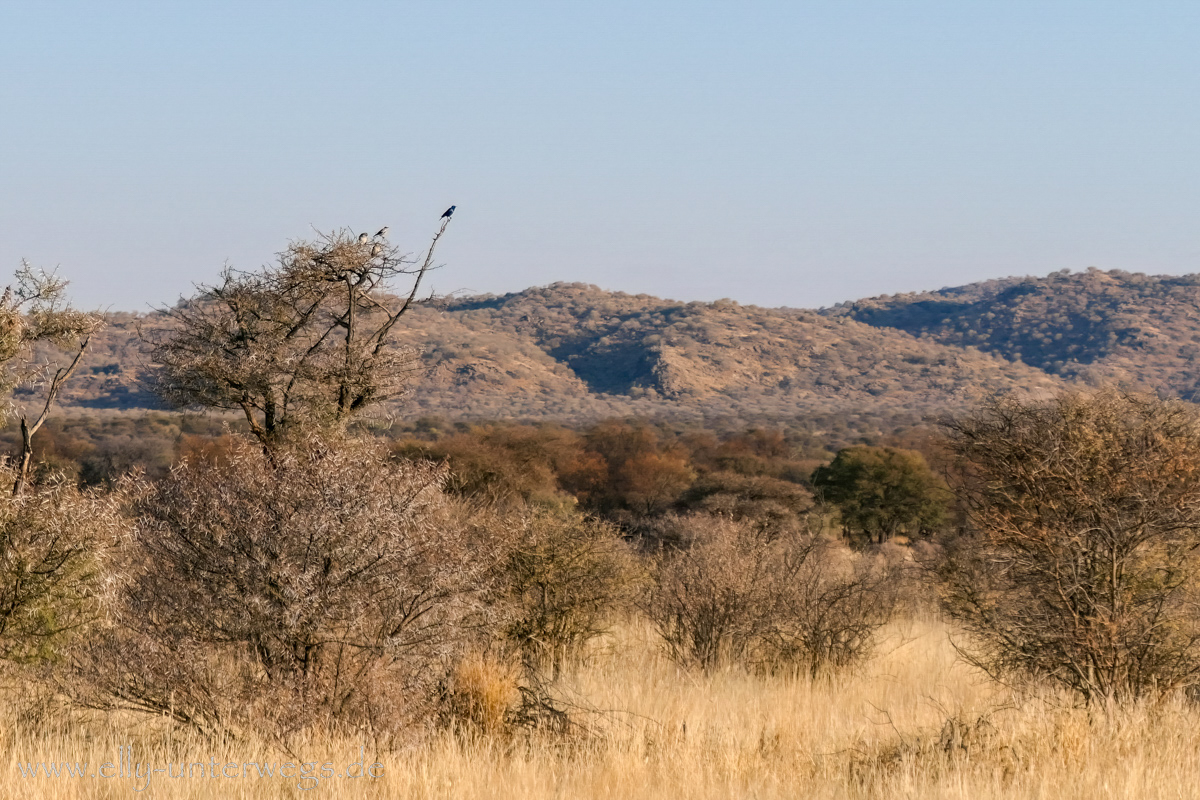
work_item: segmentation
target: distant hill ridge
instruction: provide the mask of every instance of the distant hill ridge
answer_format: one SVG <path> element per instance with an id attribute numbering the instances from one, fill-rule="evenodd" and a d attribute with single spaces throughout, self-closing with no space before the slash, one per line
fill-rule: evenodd
<path id="1" fill-rule="evenodd" d="M 991 393 L 1017 390 L 1042 394 L 1078 382 L 1119 382 L 1191 396 L 1200 385 L 1200 276 L 1168 277 L 1092 270 L 1037 278 L 1008 278 L 930 292 L 869 298 L 821 310 L 769 309 L 723 301 L 703 304 L 606 291 L 582 283 L 558 283 L 501 296 L 472 296 L 417 308 L 404 319 L 403 342 L 422 349 L 423 373 L 415 378 L 410 395 L 389 409 L 398 416 L 553 418 L 580 421 L 614 415 L 785 417 L 834 408 L 913 413 L 962 406 Z M 156 315 L 112 314 L 62 403 L 77 408 L 151 408 L 159 405 L 138 379 L 147 369 L 134 326 L 156 324 Z"/>

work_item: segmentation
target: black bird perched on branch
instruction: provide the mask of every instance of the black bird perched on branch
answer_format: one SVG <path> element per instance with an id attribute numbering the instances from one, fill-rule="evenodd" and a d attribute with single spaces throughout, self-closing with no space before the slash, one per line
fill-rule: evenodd
<path id="1" fill-rule="evenodd" d="M 390 227 L 385 225 L 375 234 L 375 238 L 385 237 Z"/>
<path id="2" fill-rule="evenodd" d="M 451 205 L 441 216 L 441 218 L 450 218 L 454 212 L 457 206 Z"/>

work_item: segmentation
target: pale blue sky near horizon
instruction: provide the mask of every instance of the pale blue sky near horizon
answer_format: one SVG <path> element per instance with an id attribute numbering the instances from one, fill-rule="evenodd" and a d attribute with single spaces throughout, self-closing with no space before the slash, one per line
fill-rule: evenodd
<path id="1" fill-rule="evenodd" d="M 730 299 L 767 306 L 819 307 L 870 295 L 937 288 L 995 277 L 1089 268 L 1179 274 L 1200 270 L 1200 4 L 1192 2 L 865 2 L 535 2 L 254 2 L 0 2 L 0 272 L 11 273 L 22 257 L 69 277 L 78 305 L 136 311 L 167 303 L 217 275 L 223 263 L 252 269 L 315 229 L 392 227 L 392 241 L 413 252 L 425 247 L 445 206 L 459 207 L 439 254 L 435 290 L 502 293 L 562 280 L 686 300 Z"/>

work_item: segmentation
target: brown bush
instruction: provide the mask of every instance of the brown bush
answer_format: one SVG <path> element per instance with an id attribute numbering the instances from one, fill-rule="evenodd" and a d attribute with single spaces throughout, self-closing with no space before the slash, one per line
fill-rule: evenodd
<path id="1" fill-rule="evenodd" d="M 243 438 L 222 461 L 184 460 L 140 505 L 138 539 L 126 554 L 126 578 L 113 611 L 113 624 L 80 656 L 79 667 L 91 690 L 88 701 L 106 707 L 127 707 L 167 715 L 207 733 L 238 732 L 252 727 L 281 737 L 303 728 L 367 728 L 379 735 L 391 735 L 428 714 L 439 679 L 468 636 L 463 622 L 476 611 L 496 554 L 489 542 L 475 539 L 476 530 L 463 523 L 440 489 L 444 471 L 436 465 L 389 462 L 382 445 L 308 440 L 307 451 L 277 451 L 271 457 Z"/>
<path id="2" fill-rule="evenodd" d="M 839 544 L 802 528 L 779 531 L 725 518 L 695 516 L 677 520 L 685 532 L 681 549 L 667 551 L 660 561 L 657 584 L 648 603 L 648 612 L 660 633 L 673 660 L 710 669 L 726 663 L 741 663 L 768 670 L 796 668 L 814 675 L 827 668 L 843 668 L 868 654 L 876 630 L 889 620 L 896 601 L 896 577 L 884 560 L 851 552 Z"/>
<path id="3" fill-rule="evenodd" d="M 661 512 L 671 506 L 688 487 L 695 478 L 695 473 L 689 466 L 685 455 L 667 452 L 641 454 L 625 460 L 617 472 L 614 486 L 627 507 L 642 515 L 649 515 Z"/>
<path id="4" fill-rule="evenodd" d="M 594 460 L 589 466 L 593 469 L 602 467 L 607 470 L 607 479 L 593 485 L 585 495 L 590 507 L 607 514 L 622 511 L 630 511 L 642 515 L 658 514 L 668 509 L 690 485 L 696 474 L 689 464 L 687 453 L 681 448 L 663 445 L 654 430 L 644 424 L 633 425 L 617 421 L 608 421 L 592 426 L 584 437 L 586 447 Z"/>

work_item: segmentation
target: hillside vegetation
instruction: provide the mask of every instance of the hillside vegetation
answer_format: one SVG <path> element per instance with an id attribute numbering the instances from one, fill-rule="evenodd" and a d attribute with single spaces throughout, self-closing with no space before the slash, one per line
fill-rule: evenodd
<path id="1" fill-rule="evenodd" d="M 1200 381 L 1200 275 L 1156 276 L 1118 271 L 1105 272 L 1093 268 L 1081 273 L 1058 272 L 1042 278 L 1007 278 L 929 292 L 876 297 L 840 305 L 822 312 L 831 318 L 851 319 L 889 331 L 900 330 L 930 341 L 958 348 L 971 347 L 1069 379 L 1079 379 L 1093 385 L 1109 382 L 1128 383 L 1193 399 Z"/>

